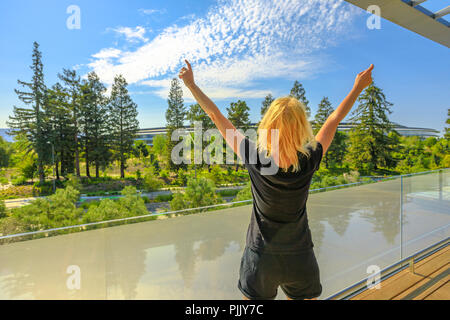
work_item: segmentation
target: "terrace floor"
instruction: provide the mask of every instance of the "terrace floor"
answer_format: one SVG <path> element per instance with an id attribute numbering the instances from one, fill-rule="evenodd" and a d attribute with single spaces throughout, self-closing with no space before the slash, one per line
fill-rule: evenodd
<path id="1" fill-rule="evenodd" d="M 450 246 L 448 246 L 413 265 L 415 270 L 406 269 L 381 282 L 379 289 L 369 289 L 352 298 L 351 300 L 445 300 L 450 300 Z"/>

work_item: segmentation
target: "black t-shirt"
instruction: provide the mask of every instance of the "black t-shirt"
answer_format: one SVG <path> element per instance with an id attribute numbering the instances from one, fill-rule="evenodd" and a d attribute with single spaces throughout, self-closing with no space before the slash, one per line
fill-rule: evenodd
<path id="1" fill-rule="evenodd" d="M 240 147 L 243 162 L 249 173 L 253 200 L 253 207 L 251 219 L 247 234 L 247 246 L 259 252 L 282 253 L 296 253 L 312 248 L 313 244 L 307 218 L 306 203 L 313 174 L 319 168 L 323 151 L 322 146 L 318 141 L 315 151 L 311 145 L 306 146 L 310 152 L 309 157 L 299 152 L 299 162 L 300 168 L 297 172 L 293 172 L 291 167 L 286 173 L 280 167 L 275 174 L 269 175 L 262 174 L 262 168 L 270 166 L 271 160 L 262 153 L 257 151 L 255 143 L 245 138 Z"/>

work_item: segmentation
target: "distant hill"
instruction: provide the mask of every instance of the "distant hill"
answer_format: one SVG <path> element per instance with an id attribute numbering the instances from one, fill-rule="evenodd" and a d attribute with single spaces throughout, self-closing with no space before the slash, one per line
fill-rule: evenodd
<path id="1" fill-rule="evenodd" d="M 0 136 L 2 136 L 4 140 L 8 141 L 9 142 L 13 142 L 13 137 L 7 134 L 7 131 L 10 129 L 4 129 L 0 128 Z"/>

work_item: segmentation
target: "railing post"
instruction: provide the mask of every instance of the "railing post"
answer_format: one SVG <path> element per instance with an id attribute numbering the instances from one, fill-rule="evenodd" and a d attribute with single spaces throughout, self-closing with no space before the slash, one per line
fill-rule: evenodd
<path id="1" fill-rule="evenodd" d="M 403 258 L 403 177 L 401 174 L 400 179 L 400 222 L 400 262 Z"/>
<path id="2" fill-rule="evenodd" d="M 439 170 L 438 176 L 439 182 L 439 201 L 442 201 L 443 185 L 443 170 L 441 170 L 443 169 Z"/>

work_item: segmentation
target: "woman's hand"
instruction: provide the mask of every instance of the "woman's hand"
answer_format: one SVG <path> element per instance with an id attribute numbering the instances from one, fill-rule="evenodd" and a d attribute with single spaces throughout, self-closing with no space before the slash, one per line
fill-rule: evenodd
<path id="1" fill-rule="evenodd" d="M 359 73 L 356 78 L 355 81 L 354 87 L 360 90 L 361 91 L 363 90 L 372 83 L 372 75 L 371 73 L 374 67 L 374 66 L 372 63 L 369 68 Z"/>
<path id="2" fill-rule="evenodd" d="M 180 70 L 179 74 L 179 78 L 183 80 L 184 83 L 188 88 L 194 85 L 194 78 L 192 68 L 190 64 L 186 59 L 185 62 L 188 68 L 184 67 Z"/>

